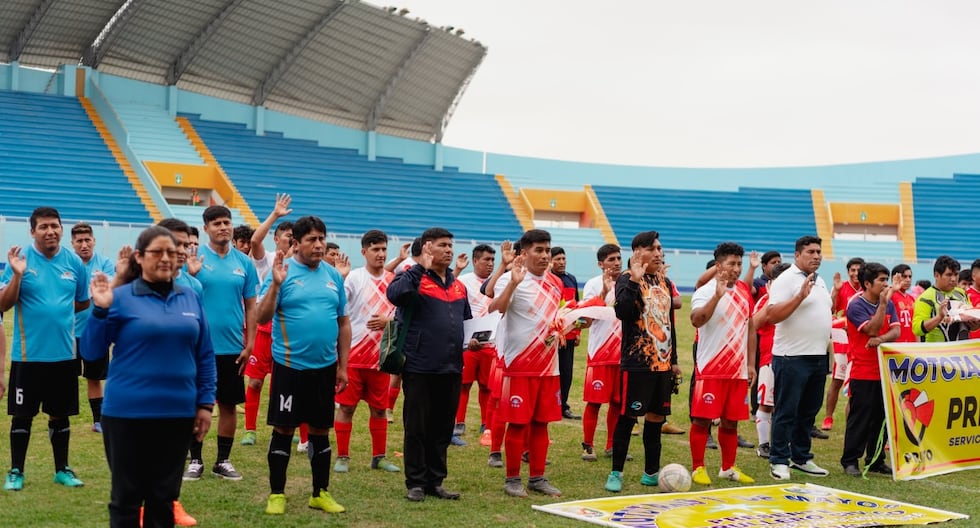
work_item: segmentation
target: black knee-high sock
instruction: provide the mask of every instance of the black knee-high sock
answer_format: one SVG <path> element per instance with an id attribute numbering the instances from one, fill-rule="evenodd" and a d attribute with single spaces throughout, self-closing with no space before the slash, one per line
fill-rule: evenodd
<path id="1" fill-rule="evenodd" d="M 49 436 L 52 447 L 54 458 L 55 470 L 59 471 L 68 467 L 68 459 L 70 435 L 70 423 L 68 418 L 64 417 L 49 421 Z"/>
<path id="2" fill-rule="evenodd" d="M 25 461 L 31 434 L 32 417 L 14 417 L 11 419 L 10 434 L 11 462 L 12 469 L 19 469 L 23 474 Z"/>
<path id="3" fill-rule="evenodd" d="M 631 416 L 621 415 L 617 423 L 613 439 L 613 454 L 612 471 L 623 471 L 631 439 L 631 435 L 632 429 L 636 422 L 636 418 Z"/>
<path id="4" fill-rule="evenodd" d="M 103 397 L 93 398 L 89 399 L 89 403 L 93 417 L 93 422 L 100 422 L 102 415 L 102 409 Z"/>
<path id="5" fill-rule="evenodd" d="M 219 436 L 217 438 L 217 462 L 221 462 L 229 459 L 234 439 L 233 437 Z"/>
<path id="6" fill-rule="evenodd" d="M 643 440 L 645 455 L 645 473 L 652 475 L 659 471 L 662 445 L 661 439 L 662 427 L 665 422 L 652 422 L 644 420 L 643 436 Z"/>
<path id="7" fill-rule="evenodd" d="M 270 472 L 269 477 L 270 490 L 272 494 L 283 494 L 287 478 L 287 470 L 291 455 L 292 435 L 285 435 L 273 431 L 267 457 Z"/>
<path id="8" fill-rule="evenodd" d="M 202 456 L 203 442 L 201 442 L 192 437 L 189 448 L 190 456 L 192 460 L 202 460 Z"/>
<path id="9" fill-rule="evenodd" d="M 327 491 L 329 484 L 329 477 L 331 458 L 332 453 L 328 435 L 318 435 L 310 434 L 308 438 L 309 440 L 309 450 L 308 450 L 311 466 L 313 490 L 311 496 L 318 497 L 321 490 Z"/>

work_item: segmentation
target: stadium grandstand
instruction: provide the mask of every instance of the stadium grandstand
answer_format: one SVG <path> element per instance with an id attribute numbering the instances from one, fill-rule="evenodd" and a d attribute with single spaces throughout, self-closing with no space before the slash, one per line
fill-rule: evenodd
<path id="1" fill-rule="evenodd" d="M 236 222 L 255 225 L 271 209 L 276 191 L 293 194 L 295 215 L 319 214 L 346 252 L 357 252 L 357 237 L 368 228 L 381 228 L 405 242 L 430 225 L 442 225 L 455 232 L 460 249 L 517 238 L 521 231 L 536 225 L 553 231 L 554 242 L 569 251 L 569 271 L 584 279 L 594 274 L 595 248 L 608 241 L 628 247 L 633 234 L 639 230 L 659 229 L 677 283 L 690 288 L 717 241 L 735 239 L 751 250 L 791 252 L 794 239 L 815 232 L 825 239 L 825 253 L 838 262 L 859 254 L 889 263 L 914 262 L 916 276 L 931 276 L 931 259 L 944 252 L 969 261 L 980 251 L 972 237 L 954 236 L 967 226 L 948 215 L 947 198 L 980 189 L 980 154 L 828 166 L 751 169 L 642 167 L 568 162 L 459 149 L 443 145 L 442 138 L 455 109 L 489 49 L 482 43 L 410 15 L 405 9 L 385 8 L 358 1 L 260 0 L 24 0 L 6 4 L 0 23 L 0 157 L 0 246 L 27 241 L 26 217 L 34 206 L 49 205 L 60 209 L 68 224 L 82 219 L 97 225 L 101 252 L 111 254 L 148 223 L 173 215 L 199 226 L 201 205 L 227 204 Z"/>

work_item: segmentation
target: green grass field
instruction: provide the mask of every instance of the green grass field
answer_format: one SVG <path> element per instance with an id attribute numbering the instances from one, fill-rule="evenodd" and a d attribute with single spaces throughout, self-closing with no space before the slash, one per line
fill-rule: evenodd
<path id="1" fill-rule="evenodd" d="M 532 495 L 530 499 L 516 499 L 503 495 L 503 470 L 486 466 L 487 449 L 478 445 L 479 418 L 474 387 L 468 419 L 467 447 L 450 447 L 448 488 L 462 492 L 461 501 L 426 500 L 422 503 L 409 503 L 404 497 L 403 475 L 371 471 L 366 407 L 360 406 L 355 419 L 351 472 L 343 475 L 332 474 L 330 491 L 348 511 L 336 516 L 308 509 L 305 503 L 310 492 L 309 463 L 302 453 L 290 460 L 287 515 L 272 517 L 263 513 L 268 490 L 266 456 L 269 428 L 260 425 L 258 445 L 246 447 L 235 444 L 231 458 L 245 478 L 237 483 L 206 477 L 199 482 L 184 483 L 181 500 L 202 527 L 301 527 L 322 525 L 372 527 L 424 526 L 428 528 L 500 526 L 556 527 L 586 525 L 531 510 L 532 504 L 608 496 L 603 487 L 611 462 L 600 455 L 598 463 L 581 461 L 581 422 L 565 420 L 549 427 L 552 440 L 547 477 L 565 493 L 561 500 Z M 0 492 L 0 526 L 86 527 L 107 525 L 110 475 L 105 462 L 101 436 L 88 430 L 92 420 L 84 393 L 84 383 L 80 383 L 81 414 L 72 419 L 71 464 L 86 486 L 70 490 L 52 483 L 53 465 L 44 418 L 36 418 L 25 471 L 25 489 L 20 492 Z M 980 526 L 980 503 L 977 499 L 977 472 L 962 472 L 918 481 L 896 482 L 876 475 L 865 481 L 845 476 L 838 465 L 843 438 L 843 400 L 839 406 L 830 440 L 814 440 L 816 461 L 833 472 L 827 478 L 810 480 L 821 485 L 968 514 L 973 519 L 951 522 L 949 526 Z M 776 482 L 768 476 L 768 465 L 751 450 L 741 449 L 736 463 L 762 486 Z M 665 435 L 662 463 L 691 464 L 686 435 Z M 648 493 L 651 489 L 639 485 L 643 453 L 636 436 L 631 451 L 638 455 L 636 461 L 627 463 L 623 495 Z M 687 320 L 687 298 L 684 309 L 678 314 L 678 337 L 686 381 L 690 377 L 692 329 Z M 585 361 L 585 345 L 577 348 L 576 377 L 572 390 L 573 408 L 581 414 L 581 387 Z M 5 470 L 9 461 L 9 417 L 0 415 L 0 466 Z M 688 429 L 686 387 L 674 399 L 675 416 L 672 421 L 683 428 Z M 401 425 L 396 421 L 389 430 L 389 456 L 401 449 Z M 216 447 L 212 433 L 204 448 L 205 466 L 214 462 Z M 708 471 L 716 474 L 721 454 L 709 449 L 707 456 Z M 755 443 L 756 432 L 753 424 L 741 423 L 740 433 Z M 605 442 L 604 408 L 599 421 L 596 444 Z M 260 410 L 260 424 L 264 423 L 265 407 Z M 715 487 L 731 486 L 716 480 Z"/>

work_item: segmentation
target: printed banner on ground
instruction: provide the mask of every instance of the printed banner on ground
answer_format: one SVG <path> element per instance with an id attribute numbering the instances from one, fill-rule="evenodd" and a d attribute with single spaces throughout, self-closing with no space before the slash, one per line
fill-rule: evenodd
<path id="1" fill-rule="evenodd" d="M 980 468 L 980 409 L 978 403 L 980 380 L 980 340 L 944 343 L 889 343 L 881 345 L 879 362 L 889 435 L 890 454 L 895 480 L 912 480 L 962 470 Z"/>
<path id="2" fill-rule="evenodd" d="M 908 525 L 921 525 L 965 518 L 969 516 L 810 484 L 778 485 L 719 489 L 694 492 L 610 497 L 544 505 L 533 505 L 534 509 L 561 516 L 610 527 L 698 528 L 738 528 L 779 526 L 785 528 L 854 527 Z"/>

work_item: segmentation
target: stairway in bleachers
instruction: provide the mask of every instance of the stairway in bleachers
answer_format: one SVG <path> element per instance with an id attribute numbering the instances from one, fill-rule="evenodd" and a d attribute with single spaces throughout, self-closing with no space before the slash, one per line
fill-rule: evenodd
<path id="1" fill-rule="evenodd" d="M 980 239 L 977 235 L 978 225 L 972 202 L 974 198 L 980 196 L 980 175 L 968 174 L 955 174 L 952 179 L 942 178 L 919 178 L 912 183 L 912 192 L 917 252 L 919 259 L 932 259 L 942 255 L 950 255 L 958 259 L 962 265 L 968 268 L 971 262 L 980 256 Z"/>
<path id="2" fill-rule="evenodd" d="M 390 159 L 371 161 L 354 150 L 319 146 L 315 141 L 288 139 L 274 133 L 258 136 L 243 125 L 202 120 L 197 116 L 187 116 L 197 132 L 257 215 L 262 218 L 273 208 L 276 192 L 286 192 L 292 195 L 293 218 L 311 214 L 321 216 L 331 233 L 361 233 L 371 228 L 381 229 L 391 235 L 412 237 L 433 226 L 442 226 L 452 231 L 457 239 L 483 241 L 515 240 L 523 231 L 496 181 L 489 175 L 443 171 Z"/>
<path id="3" fill-rule="evenodd" d="M 200 230 L 204 224 L 202 214 L 206 207 L 200 206 L 170 204 L 169 206 L 175 218 L 179 219 Z M 233 226 L 237 226 L 245 224 L 246 222 L 240 212 L 237 208 L 228 208 L 231 212 Z"/>
<path id="4" fill-rule="evenodd" d="M 114 103 L 113 107 L 128 131 L 130 145 L 141 160 L 200 165 L 205 164 L 176 122 L 165 109 L 159 107 L 129 103 Z"/>
<path id="5" fill-rule="evenodd" d="M 551 243 L 552 247 L 559 246 L 566 247 L 592 248 L 593 252 L 601 246 L 605 244 L 602 234 L 598 229 L 590 228 L 566 228 L 544 227 L 551 235 L 552 239 Z"/>
<path id="6" fill-rule="evenodd" d="M 29 217 L 34 208 L 41 206 L 56 207 L 64 219 L 97 222 L 151 223 L 151 217 L 81 105 L 77 98 L 18 92 L 0 91 L 0 107 L 3 116 L 0 120 L 0 216 Z"/>
<path id="7" fill-rule="evenodd" d="M 834 259 L 844 262 L 854 257 L 860 257 L 868 261 L 874 261 L 884 264 L 889 268 L 903 260 L 903 245 L 901 241 L 833 239 Z"/>

